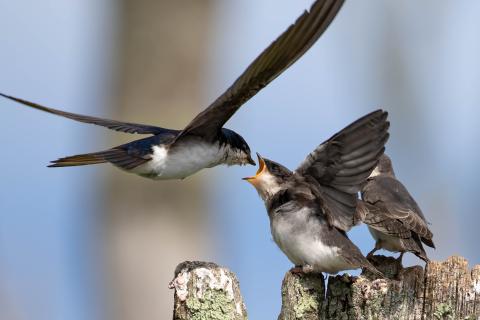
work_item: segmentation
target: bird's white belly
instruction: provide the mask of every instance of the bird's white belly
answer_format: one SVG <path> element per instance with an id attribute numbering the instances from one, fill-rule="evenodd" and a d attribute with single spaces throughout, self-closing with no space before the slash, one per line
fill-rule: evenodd
<path id="1" fill-rule="evenodd" d="M 167 148 L 163 146 L 152 146 L 153 153 L 151 160 L 135 168 L 134 173 L 154 179 L 182 179 L 195 173 L 204 168 L 211 167 L 220 163 L 222 158 L 222 153 L 218 146 L 204 143 L 193 143 L 178 149 L 172 152 Z"/>
<path id="2" fill-rule="evenodd" d="M 334 246 L 328 246 L 322 242 L 318 233 L 321 232 L 319 227 L 314 230 L 310 229 L 308 224 L 304 224 L 308 227 L 304 230 L 293 229 L 293 225 L 288 220 L 280 219 L 272 226 L 272 235 L 275 241 L 280 248 L 287 256 L 291 262 L 298 266 L 303 266 L 308 265 L 312 267 L 315 272 L 326 272 L 334 274 L 342 270 L 352 269 L 352 267 L 343 259 L 339 253 L 339 248 Z"/>
<path id="3" fill-rule="evenodd" d="M 397 237 L 391 236 L 383 233 L 373 228 L 369 227 L 368 228 L 369 230 L 372 235 L 373 238 L 379 243 L 382 248 L 392 252 L 401 252 L 405 250 L 401 240 Z"/>

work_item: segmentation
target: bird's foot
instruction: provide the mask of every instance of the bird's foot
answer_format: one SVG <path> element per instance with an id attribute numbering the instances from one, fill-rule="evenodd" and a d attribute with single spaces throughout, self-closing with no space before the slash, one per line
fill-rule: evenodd
<path id="1" fill-rule="evenodd" d="M 310 265 L 307 264 L 303 266 L 302 269 L 303 273 L 308 274 L 308 273 L 312 273 L 314 270 L 314 268 Z"/>
<path id="2" fill-rule="evenodd" d="M 399 256 L 396 260 L 396 261 L 399 265 L 402 269 L 403 268 L 403 264 L 402 263 L 404 252 L 401 252 Z"/>
<path id="3" fill-rule="evenodd" d="M 374 245 L 376 246 L 367 254 L 366 258 L 368 259 L 372 259 L 374 255 L 374 253 L 380 249 L 381 247 L 378 242 Z"/>
<path id="4" fill-rule="evenodd" d="M 290 272 L 293 274 L 306 274 L 311 273 L 314 271 L 312 266 L 308 265 L 298 266 L 293 267 L 295 268 L 290 269 Z"/>
<path id="5" fill-rule="evenodd" d="M 301 274 L 303 273 L 303 269 L 302 266 L 295 266 L 295 267 L 290 269 L 290 272 L 293 274 Z"/>
<path id="6" fill-rule="evenodd" d="M 350 275 L 351 274 L 345 273 L 341 275 L 340 280 L 341 281 L 345 283 L 351 283 L 352 281 L 352 276 Z"/>

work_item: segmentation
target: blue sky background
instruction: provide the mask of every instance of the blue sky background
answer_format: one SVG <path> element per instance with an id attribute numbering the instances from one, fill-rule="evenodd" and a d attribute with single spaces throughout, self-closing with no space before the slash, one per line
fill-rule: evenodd
<path id="1" fill-rule="evenodd" d="M 0 137 L 1 151 L 0 196 L 0 319 L 68 320 L 93 319 L 100 314 L 99 310 L 101 288 L 97 287 L 94 280 L 98 270 L 95 260 L 96 236 L 96 213 L 101 206 L 101 190 L 93 175 L 89 172 L 48 170 L 45 166 L 52 157 L 52 150 L 75 154 L 80 149 L 97 148 L 102 141 L 81 125 L 28 110 L 3 100 L 1 104 L 0 116 L 4 125 Z M 21 95 L 52 105 L 59 101 L 72 110 L 85 113 L 106 109 L 104 92 L 108 87 L 111 36 L 115 25 L 111 15 L 115 8 L 112 1 L 75 0 L 69 1 L 14 1 L 0 0 L 0 36 L 1 40 L 0 61 L 1 70 L 0 87 L 2 92 Z"/>
<path id="2" fill-rule="evenodd" d="M 302 59 L 249 102 L 227 125 L 244 135 L 252 149 L 293 169 L 318 144 L 357 118 L 379 107 L 390 111 L 391 135 L 387 150 L 392 157 L 397 175 L 415 196 L 430 222 L 438 249 L 429 253 L 433 258 L 443 259 L 452 254 L 462 254 L 473 264 L 480 261 L 476 237 L 479 220 L 476 206 L 479 154 L 480 122 L 479 109 L 480 3 L 469 1 L 413 1 L 391 2 L 371 0 L 367 1 L 348 1 L 328 31 Z M 48 170 L 44 166 L 56 156 L 104 147 L 101 136 L 83 125 L 20 108 L 8 101 L 0 101 L 0 114 L 3 124 L 0 183 L 0 316 L 9 315 L 4 319 L 66 320 L 103 318 L 102 290 L 95 279 L 101 275 L 97 255 L 98 214 L 102 207 L 102 171 Z M 85 0 L 12 1 L 0 0 L 0 69 L 0 90 L 80 113 L 108 114 L 108 93 L 111 84 L 114 41 L 117 28 L 116 2 Z M 211 233 L 215 241 L 212 250 L 218 262 L 231 268 L 238 275 L 251 319 L 274 319 L 279 313 L 281 279 L 291 265 L 271 240 L 266 212 L 255 190 L 239 179 L 256 171 L 253 167 L 209 169 L 213 181 L 210 185 Z M 313 2 L 306 0 L 217 1 L 212 28 L 211 60 L 207 68 L 204 105 L 208 104 L 234 80 L 260 51 Z M 351 231 L 351 238 L 366 254 L 374 244 L 364 226 Z M 407 257 L 407 264 L 418 263 L 416 259 Z"/>

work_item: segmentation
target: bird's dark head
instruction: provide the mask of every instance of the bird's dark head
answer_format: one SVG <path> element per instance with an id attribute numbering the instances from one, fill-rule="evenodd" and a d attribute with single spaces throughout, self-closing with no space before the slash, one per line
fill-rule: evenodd
<path id="1" fill-rule="evenodd" d="M 391 159 L 385 154 L 383 154 L 379 159 L 379 161 L 377 165 L 370 175 L 370 178 L 380 175 L 389 175 L 394 177 L 395 176 Z"/>
<path id="2" fill-rule="evenodd" d="M 282 165 L 269 159 L 263 158 L 257 153 L 259 167 L 255 175 L 255 176 L 243 178 L 243 179 L 250 183 L 256 188 L 263 200 L 266 200 L 270 197 L 274 195 L 279 191 L 284 188 L 285 184 L 292 175 L 293 173 L 288 169 Z"/>
<path id="3" fill-rule="evenodd" d="M 228 154 L 226 163 L 229 165 L 244 165 L 248 164 L 255 165 L 255 161 L 251 158 L 251 151 L 247 143 L 242 136 L 231 130 L 230 129 L 222 128 L 223 139 L 223 143 L 228 146 Z"/>

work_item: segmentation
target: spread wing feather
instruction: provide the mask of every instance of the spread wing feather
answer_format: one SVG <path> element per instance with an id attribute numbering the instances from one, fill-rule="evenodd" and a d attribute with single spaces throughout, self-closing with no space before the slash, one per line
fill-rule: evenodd
<path id="1" fill-rule="evenodd" d="M 305 11 L 298 19 L 252 62 L 239 78 L 220 96 L 207 108 L 199 114 L 187 125 L 178 138 L 187 135 L 197 135 L 209 139 L 213 139 L 219 130 L 242 105 L 278 76 L 304 54 L 316 41 L 328 27 L 344 3 L 344 0 L 317 0 L 312 6 L 309 12 Z"/>
<path id="2" fill-rule="evenodd" d="M 387 120 L 388 112 L 377 110 L 361 118 L 345 128 L 320 145 L 311 153 L 307 157 L 296 170 L 299 175 L 311 177 L 317 181 L 325 201 L 330 208 L 331 219 L 334 226 L 345 231 L 349 230 L 354 224 L 354 216 L 356 209 L 357 194 L 360 190 L 360 186 L 365 181 L 377 164 L 379 157 L 384 153 L 384 146 L 389 136 L 388 132 L 389 124 Z"/>
<path id="3" fill-rule="evenodd" d="M 118 121 L 84 115 L 72 113 L 47 107 L 36 103 L 0 93 L 1 96 L 19 103 L 33 108 L 39 110 L 74 120 L 80 122 L 97 125 L 109 128 L 109 129 L 121 132 L 135 134 L 133 133 L 142 134 L 152 134 L 154 135 L 166 133 L 178 133 L 179 131 L 148 125 L 125 122 Z"/>

